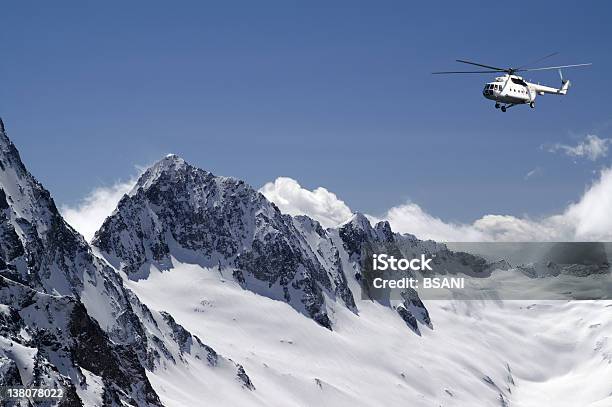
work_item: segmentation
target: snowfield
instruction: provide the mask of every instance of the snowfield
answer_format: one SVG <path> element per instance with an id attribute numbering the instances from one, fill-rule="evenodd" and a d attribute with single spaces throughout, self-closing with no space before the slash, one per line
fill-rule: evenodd
<path id="1" fill-rule="evenodd" d="M 66 398 L 43 403 L 48 406 L 171 407 L 195 406 L 362 407 L 481 407 L 612 407 L 612 301 L 421 301 L 416 291 L 403 290 L 400 300 L 377 302 L 362 299 L 361 286 L 369 270 L 363 266 L 369 250 L 384 247 L 407 258 L 436 254 L 432 263 L 444 274 L 461 274 L 504 279 L 510 264 L 450 250 L 443 244 L 393 232 L 388 222 L 371 223 L 363 214 L 355 214 L 339 227 L 326 229 L 308 216 L 288 216 L 245 182 L 194 168 L 178 156 L 169 155 L 144 172 L 132 191 L 124 196 L 89 244 L 61 217 L 49 192 L 28 172 L 0 121 L 0 386 L 64 388 Z M 610 291 L 609 262 L 567 269 L 550 261 L 525 268 L 529 278 L 554 282 L 590 277 L 588 290 Z M 31 402 L 22 399 L 14 405 L 31 406 Z"/>
<path id="2" fill-rule="evenodd" d="M 125 278 L 125 282 L 149 308 L 171 313 L 179 323 L 229 358 L 241 362 L 257 390 L 238 394 L 222 387 L 211 389 L 207 384 L 184 386 L 184 377 L 150 373 L 151 382 L 166 406 L 194 405 L 187 400 L 209 400 L 209 405 L 272 406 L 406 406 L 442 406 L 595 407 L 612 406 L 612 301 L 540 301 L 536 303 L 521 301 L 426 301 L 435 329 L 421 328 L 421 337 L 410 330 L 393 309 L 370 301 L 358 300 L 358 316 L 343 306 L 334 306 L 329 312 L 333 319 L 334 331 L 326 330 L 285 303 L 267 298 L 243 289 L 233 281 L 229 270 L 207 269 L 195 265 L 183 264 L 173 259 L 174 269 L 162 272 L 152 267 L 148 279 L 136 281 Z"/>

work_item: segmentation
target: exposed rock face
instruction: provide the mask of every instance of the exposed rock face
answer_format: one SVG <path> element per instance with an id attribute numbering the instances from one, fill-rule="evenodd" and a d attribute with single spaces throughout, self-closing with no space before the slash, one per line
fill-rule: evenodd
<path id="1" fill-rule="evenodd" d="M 363 214 L 357 213 L 347 222 L 339 227 L 336 232 L 346 252 L 355 272 L 354 278 L 362 284 L 362 296 L 369 298 L 370 296 L 363 283 L 369 268 L 366 262 L 373 253 L 387 253 L 394 254 L 399 258 L 411 258 L 424 254 L 429 255 L 445 250 L 445 246 L 432 241 L 421 241 L 412 235 L 393 233 L 388 222 L 384 221 L 379 222 L 373 228 L 369 221 Z M 377 300 L 396 309 L 399 315 L 413 331 L 419 334 L 419 323 L 432 327 L 428 311 L 420 299 L 416 291 L 409 289 L 402 293 L 403 300 L 398 300 L 396 305 L 388 298 L 378 298 Z"/>
<path id="2" fill-rule="evenodd" d="M 322 262 L 334 259 L 323 259 L 315 253 L 290 216 L 284 215 L 262 195 L 243 182 L 232 178 L 218 177 L 188 164 L 179 157 L 172 155 L 163 159 L 144 173 L 133 190 L 120 201 L 117 210 L 105 221 L 92 242 L 113 262 L 133 278 L 145 278 L 151 265 L 164 269 L 172 267 L 172 258 L 190 261 L 206 266 L 232 269 L 233 276 L 245 287 L 276 299 L 282 299 L 327 328 L 332 328 L 327 312 L 325 296 L 341 299 L 347 306 L 354 308 L 354 301 L 341 268 L 326 268 Z"/>
<path id="3" fill-rule="evenodd" d="M 420 240 L 413 235 L 394 233 L 388 222 L 382 221 L 373 226 L 363 214 L 356 213 L 348 222 L 329 232 L 337 235 L 355 272 L 355 279 L 362 283 L 362 297 L 374 299 L 395 309 L 408 326 L 416 332 L 420 333 L 419 324 L 432 328 L 433 324 L 425 306 L 414 289 L 407 289 L 401 292 L 401 298 L 394 299 L 388 296 L 373 297 L 363 282 L 367 279 L 372 282 L 372 270 L 370 262 L 372 253 L 385 253 L 393 255 L 397 258 L 417 258 L 422 255 L 432 259 L 432 266 L 437 274 L 464 274 L 470 276 L 487 277 L 494 269 L 506 269 L 511 266 L 505 261 L 490 263 L 483 258 L 468 253 L 451 251 L 444 244 L 433 241 L 426 241 Z M 409 271 L 404 273 L 408 277 L 414 277 L 413 273 Z"/>
<path id="4" fill-rule="evenodd" d="M 2 130 L 0 136 L 0 212 L 0 256 L 4 265 L 1 274 L 43 291 L 67 295 L 77 295 L 82 289 L 82 273 L 92 273 L 93 260 L 85 241 L 66 224 L 58 212 L 50 195 L 28 172 L 21 161 L 18 151 Z"/>
<path id="5" fill-rule="evenodd" d="M 92 391 L 93 386 L 88 386 L 86 377 L 98 377 L 102 383 L 100 390 L 103 405 L 114 406 L 126 405 L 161 406 L 161 401 L 151 385 L 145 372 L 183 363 L 179 356 L 187 352 L 208 367 L 211 359 L 217 361 L 222 358 L 168 317 L 150 310 L 129 290 L 124 287 L 121 277 L 101 259 L 94 255 L 89 245 L 61 217 L 49 193 L 25 168 L 14 145 L 7 137 L 2 123 L 0 133 L 0 382 L 14 385 L 56 387 L 64 388 L 66 396 L 55 404 L 73 406 L 81 405 L 82 395 Z M 246 374 L 240 366 L 223 358 L 224 364 L 234 366 L 234 378 Z"/>
<path id="6" fill-rule="evenodd" d="M 229 372 L 228 380 L 247 390 L 255 390 L 255 386 L 241 365 L 220 355 L 183 327 L 169 313 L 149 309 L 125 286 L 117 270 L 123 271 L 132 279 L 146 278 L 151 267 L 171 270 L 174 259 L 216 269 L 226 277 L 231 276 L 246 289 L 286 302 L 324 327 L 332 329 L 331 308 L 342 305 L 357 313 L 355 295 L 361 295 L 360 278 L 368 251 L 383 245 L 406 256 L 435 252 L 440 266 L 448 265 L 448 273 L 460 270 L 481 272 L 487 268 L 486 262 L 475 256 L 448 251 L 444 245 L 394 233 L 385 221 L 372 227 L 366 216 L 358 214 L 338 228 L 326 229 L 308 217 L 283 215 L 274 204 L 240 180 L 217 176 L 189 165 L 177 156 L 168 156 L 145 172 L 133 190 L 121 200 L 117 208 L 95 235 L 94 244 L 105 258 L 97 257 L 84 239 L 63 220 L 50 195 L 25 168 L 15 147 L 6 136 L 2 124 L 0 134 L 0 384 L 64 388 L 66 396 L 55 405 L 79 406 L 84 398 L 99 397 L 103 405 L 161 406 L 161 402 L 147 376 L 147 371 L 180 369 L 187 366 Z M 415 292 L 406 292 L 402 301 L 392 305 L 411 328 L 419 333 L 419 325 L 432 326 L 427 310 Z"/>
<path id="7" fill-rule="evenodd" d="M 392 250 L 405 257 L 436 253 L 437 269 L 441 272 L 481 273 L 489 264 L 479 257 L 449 251 L 445 245 L 430 241 L 422 241 L 413 236 L 394 233 L 387 222 L 381 222 L 373 227 L 364 215 L 358 214 L 338 228 L 326 229 L 309 217 L 283 215 L 274 204 L 241 180 L 218 176 L 194 167 L 175 155 L 169 155 L 148 169 L 141 177 L 131 192 L 122 198 L 114 212 L 95 235 L 93 243 L 111 264 L 122 270 L 132 279 L 147 278 L 151 267 L 166 270 L 172 269 L 174 259 L 215 269 L 225 276 L 230 276 L 244 287 L 260 294 L 285 301 L 323 326 L 332 329 L 328 308 L 339 303 L 358 313 L 354 297 L 361 294 L 360 279 L 367 253 L 377 248 Z M 431 327 L 430 315 L 414 291 L 397 305 L 399 314 L 417 332 L 417 321 Z"/>

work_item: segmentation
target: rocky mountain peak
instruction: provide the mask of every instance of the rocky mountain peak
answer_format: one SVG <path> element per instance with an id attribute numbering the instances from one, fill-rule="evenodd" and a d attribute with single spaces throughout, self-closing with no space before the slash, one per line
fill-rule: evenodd
<path id="1" fill-rule="evenodd" d="M 196 170 L 188 164 L 180 156 L 173 154 L 168 154 L 167 156 L 158 161 L 146 170 L 139 178 L 135 186 L 130 194 L 135 193 L 140 188 L 148 189 L 152 184 L 161 179 L 171 180 L 179 177 L 182 172 L 188 171 L 191 169 Z"/>
<path id="2" fill-rule="evenodd" d="M 7 136 L 4 124 L 0 118 L 0 171 L 5 172 L 7 167 L 12 167 L 16 173 L 15 175 L 20 177 L 24 176 L 27 172 L 22 162 L 18 151 L 12 142 Z"/>
<path id="3" fill-rule="evenodd" d="M 245 182 L 233 178 L 217 176 L 188 164 L 178 156 L 167 156 L 147 170 L 142 176 L 133 191 L 122 199 L 117 209 L 96 234 L 92 243 L 134 279 L 147 278 L 151 264 L 162 269 L 171 269 L 175 259 L 227 271 L 239 283 L 261 294 L 275 298 L 282 298 L 297 309 L 328 328 L 332 325 L 326 315 L 324 291 L 331 298 L 339 296 L 351 307 L 354 303 L 344 278 L 333 272 L 328 272 L 290 216 L 281 214 L 277 207 Z M 318 238 L 327 239 L 324 230 L 313 223 L 310 227 L 318 229 Z"/>
<path id="4" fill-rule="evenodd" d="M 374 229 L 376 233 L 380 240 L 387 241 L 392 241 L 394 238 L 394 234 L 388 221 L 379 221 L 374 227 Z"/>
<path id="5" fill-rule="evenodd" d="M 18 151 L 3 129 L 0 133 L 0 235 L 0 274 L 39 290 L 49 293 L 76 294 L 81 289 L 83 273 L 90 268 L 83 264 L 90 262 L 90 253 L 84 239 L 65 223 L 48 191 L 29 173 L 22 162 Z"/>
<path id="6" fill-rule="evenodd" d="M 365 231 L 367 230 L 371 230 L 372 228 L 371 224 L 369 220 L 363 213 L 357 212 L 342 225 L 345 225 L 350 224 L 351 226 L 356 227 L 360 229 Z"/>
<path id="7" fill-rule="evenodd" d="M 152 166 L 153 169 L 158 169 L 161 171 L 168 171 L 180 169 L 189 166 L 183 158 L 175 154 L 172 153 L 167 155 Z"/>
<path id="8" fill-rule="evenodd" d="M 60 405 L 81 406 L 82 393 L 89 391 L 85 376 L 92 374 L 101 377 L 99 405 L 118 407 L 122 405 L 161 406 L 159 398 L 148 379 L 145 370 L 173 369 L 185 364 L 184 354 L 197 360 L 204 372 L 210 367 L 224 365 L 222 376 L 229 373 L 228 381 L 235 382 L 236 378 L 248 388 L 253 388 L 243 368 L 219 355 L 172 320 L 169 316 L 147 308 L 134 293 L 125 287 L 119 274 L 94 254 L 83 238 L 64 221 L 47 190 L 29 173 L 21 161 L 18 151 L 2 130 L 0 138 L 0 342 L 27 352 L 21 355 L 0 352 L 0 375 L 4 370 L 25 372 L 29 374 L 11 374 L 8 383 L 0 376 L 0 383 L 21 386 L 63 387 L 69 395 Z M 181 160 L 167 158 L 158 168 L 161 175 L 182 168 Z"/>

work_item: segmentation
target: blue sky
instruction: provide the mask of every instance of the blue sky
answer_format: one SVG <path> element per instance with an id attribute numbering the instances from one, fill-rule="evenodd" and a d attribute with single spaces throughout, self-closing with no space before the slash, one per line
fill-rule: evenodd
<path id="1" fill-rule="evenodd" d="M 609 2 L 509 2 L 333 2 L 127 2 L 10 2 L 3 6 L 0 28 L 0 115 L 30 170 L 47 186 L 59 204 L 74 204 L 93 188 L 133 176 L 135 165 L 150 164 L 171 151 L 216 174 L 237 176 L 257 187 L 280 176 L 292 177 L 310 190 L 321 185 L 334 192 L 353 209 L 376 214 L 410 199 L 442 219 L 467 223 L 487 213 L 540 216 L 561 210 L 579 197 L 595 177 L 594 171 L 611 165 L 608 156 L 595 161 L 548 152 L 542 145 L 578 143 L 588 134 L 612 138 L 611 70 L 612 6 Z M 433 76 L 430 71 L 463 69 L 454 60 L 461 57 L 499 66 L 520 65 L 556 50 L 561 53 L 547 62 L 554 64 L 593 62 L 593 67 L 564 72 L 574 82 L 568 97 L 540 97 L 535 110 L 519 106 L 502 115 L 480 93 L 489 76 Z M 526 75 L 533 80 L 558 85 L 556 71 Z M 526 179 L 526 173 L 538 168 L 535 175 Z"/>

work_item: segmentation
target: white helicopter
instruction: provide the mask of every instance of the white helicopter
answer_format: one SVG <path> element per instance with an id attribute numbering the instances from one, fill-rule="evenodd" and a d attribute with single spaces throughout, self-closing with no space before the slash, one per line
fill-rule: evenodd
<path id="1" fill-rule="evenodd" d="M 455 71 L 433 72 L 433 74 L 461 74 L 484 73 L 497 73 L 505 72 L 505 75 L 497 77 L 493 81 L 486 84 L 483 90 L 483 96 L 488 99 L 495 101 L 495 108 L 505 112 L 511 107 L 522 104 L 528 104 L 531 108 L 535 108 L 535 100 L 537 95 L 551 94 L 560 95 L 566 95 L 571 82 L 563 77 L 561 68 L 579 67 L 593 65 L 590 63 L 556 66 L 535 68 L 526 68 L 531 65 L 558 54 L 559 53 L 552 53 L 529 64 L 516 68 L 509 68 L 505 69 L 468 61 L 464 60 L 455 60 L 458 62 L 486 68 L 490 70 L 470 71 Z M 525 80 L 520 76 L 514 74 L 518 72 L 552 70 L 557 68 L 561 77 L 561 88 L 556 88 L 529 82 Z"/>

